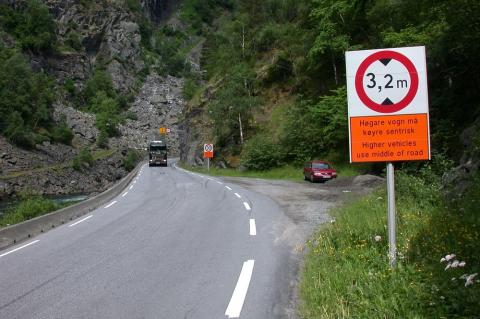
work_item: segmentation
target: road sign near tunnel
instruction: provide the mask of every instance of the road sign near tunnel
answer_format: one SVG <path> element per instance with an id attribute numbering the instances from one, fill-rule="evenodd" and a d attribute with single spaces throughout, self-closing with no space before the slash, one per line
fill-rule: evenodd
<path id="1" fill-rule="evenodd" d="M 430 159 L 429 122 L 426 61 L 425 54 L 425 47 L 407 47 L 401 48 L 354 51 L 346 52 L 346 63 L 350 149 L 350 162 L 366 162 L 424 160 Z"/>
<path id="2" fill-rule="evenodd" d="M 204 158 L 213 158 L 213 144 L 204 144 Z"/>

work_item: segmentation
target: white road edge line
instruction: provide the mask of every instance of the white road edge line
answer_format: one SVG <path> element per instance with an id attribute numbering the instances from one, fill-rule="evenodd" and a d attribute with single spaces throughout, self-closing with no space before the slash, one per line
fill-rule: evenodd
<path id="1" fill-rule="evenodd" d="M 108 208 L 115 204 L 117 201 L 114 201 L 112 202 L 103 208 Z"/>
<path id="2" fill-rule="evenodd" d="M 246 210 L 250 211 L 251 209 L 250 205 L 246 202 L 243 202 L 244 205 Z"/>
<path id="3" fill-rule="evenodd" d="M 229 318 L 239 318 L 248 290 L 253 271 L 254 265 L 254 260 L 249 260 L 244 262 L 240 275 L 233 293 L 230 301 L 227 307 L 225 314 Z"/>
<path id="4" fill-rule="evenodd" d="M 126 192 L 121 196 L 124 197 L 128 194 L 128 191 Z"/>
<path id="5" fill-rule="evenodd" d="M 91 218 L 92 217 L 94 216 L 92 215 L 90 215 L 86 217 L 68 226 L 71 227 L 72 227 Z"/>
<path id="6" fill-rule="evenodd" d="M 130 191 L 133 187 L 133 186 L 132 184 L 129 188 Z"/>
<path id="7" fill-rule="evenodd" d="M 255 219 L 250 219 L 250 236 L 256 236 L 256 226 Z"/>
<path id="8" fill-rule="evenodd" d="M 223 185 L 223 183 L 219 181 L 216 181 L 218 184 Z"/>
<path id="9" fill-rule="evenodd" d="M 35 240 L 35 241 L 29 243 L 17 248 L 7 252 L 0 255 L 0 258 L 10 254 L 19 250 L 25 248 L 38 242 L 39 242 L 39 240 Z"/>
<path id="10" fill-rule="evenodd" d="M 228 187 L 230 186 L 225 186 L 225 188 L 226 188 L 231 191 L 232 191 L 232 188 Z"/>
<path id="11" fill-rule="evenodd" d="M 234 194 L 239 198 L 241 198 L 241 196 L 237 193 Z"/>

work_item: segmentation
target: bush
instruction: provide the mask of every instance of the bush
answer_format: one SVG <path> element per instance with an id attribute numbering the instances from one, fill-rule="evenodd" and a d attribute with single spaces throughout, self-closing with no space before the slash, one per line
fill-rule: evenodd
<path id="1" fill-rule="evenodd" d="M 104 71 L 100 69 L 96 69 L 87 81 L 84 88 L 83 93 L 83 97 L 86 103 L 91 104 L 92 99 L 96 98 L 98 92 L 103 91 L 106 96 L 110 98 L 117 98 L 117 94 L 113 86 L 112 80 L 109 74 Z M 90 107 L 90 111 L 92 111 L 92 107 Z"/>
<path id="2" fill-rule="evenodd" d="M 81 49 L 82 47 L 81 39 L 79 34 L 77 32 L 73 31 L 72 31 L 70 32 L 69 32 L 65 41 L 65 43 L 73 49 L 77 50 L 77 51 Z"/>
<path id="3" fill-rule="evenodd" d="M 140 158 L 140 154 L 135 150 L 129 150 L 126 156 L 124 157 L 122 166 L 128 171 L 132 170 L 136 165 L 138 162 Z"/>
<path id="4" fill-rule="evenodd" d="M 44 73 L 33 73 L 28 64 L 24 55 L 15 50 L 2 48 L 0 44 L 0 132 L 12 142 L 24 146 L 29 147 L 35 145 L 35 135 L 40 130 L 50 127 L 53 122 L 52 116 L 53 110 L 51 105 L 54 97 L 53 83 Z"/>
<path id="5" fill-rule="evenodd" d="M 65 144 L 66 145 L 71 145 L 72 140 L 74 136 L 73 132 L 67 125 L 65 121 L 66 120 L 63 120 L 55 126 L 52 130 L 51 136 L 52 136 L 53 141 Z"/>
<path id="6" fill-rule="evenodd" d="M 187 78 L 183 87 L 183 89 L 182 93 L 184 98 L 188 100 L 192 99 L 195 94 L 199 88 L 198 84 L 197 84 L 196 80 L 190 77 L 188 78 Z"/>
<path id="7" fill-rule="evenodd" d="M 243 150 L 241 163 L 249 169 L 256 170 L 265 170 L 273 168 L 280 166 L 281 153 L 280 153 L 278 145 L 272 141 L 271 137 L 265 135 L 259 134 L 250 139 L 245 145 Z"/>
<path id="8" fill-rule="evenodd" d="M 94 159 L 91 153 L 87 148 L 83 148 L 75 158 L 74 158 L 72 166 L 74 170 L 79 171 L 89 167 L 94 163 Z"/>
<path id="9" fill-rule="evenodd" d="M 108 146 L 108 136 L 106 132 L 104 132 L 100 131 L 98 136 L 97 139 L 96 143 L 98 147 L 103 148 L 107 148 Z"/>
<path id="10" fill-rule="evenodd" d="M 8 32 L 15 36 L 23 48 L 35 51 L 47 51 L 53 48 L 56 41 L 55 28 L 55 23 L 52 16 L 49 12 L 47 6 L 38 0 L 28 0 L 25 6 L 19 5 L 14 9 L 7 5 L 0 5 L 0 23 L 5 29 Z"/>
<path id="11" fill-rule="evenodd" d="M 4 226 L 16 224 L 56 210 L 60 208 L 54 201 L 40 197 L 31 197 L 29 198 L 23 198 L 21 202 L 14 208 L 8 210 L 4 215 L 0 216 L 0 226 Z"/>

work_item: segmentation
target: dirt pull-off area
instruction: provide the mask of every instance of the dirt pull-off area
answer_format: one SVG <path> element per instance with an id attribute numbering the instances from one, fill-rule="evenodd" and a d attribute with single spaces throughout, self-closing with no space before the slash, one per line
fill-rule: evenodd
<path id="1" fill-rule="evenodd" d="M 362 175 L 354 177 L 340 177 L 334 180 L 328 181 L 323 183 L 299 182 L 245 178 L 238 178 L 230 177 L 224 179 L 231 182 L 236 183 L 250 190 L 261 193 L 268 196 L 278 203 L 285 213 L 297 227 L 296 232 L 296 236 L 300 236 L 303 242 L 311 235 L 318 225 L 328 222 L 332 220 L 327 211 L 332 207 L 366 194 L 375 188 L 385 183 L 383 178 L 371 175 Z"/>

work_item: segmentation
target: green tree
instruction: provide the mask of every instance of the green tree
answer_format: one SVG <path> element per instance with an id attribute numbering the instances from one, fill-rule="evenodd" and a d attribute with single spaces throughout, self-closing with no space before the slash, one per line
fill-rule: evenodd
<path id="1" fill-rule="evenodd" d="M 47 6 L 39 0 L 28 0 L 25 5 L 18 5 L 14 9 L 10 6 L 4 4 L 0 6 L 0 22 L 6 30 L 15 36 L 21 44 L 22 48 L 38 52 L 51 50 L 54 46 L 56 41 L 55 31 L 56 27 L 52 16 L 49 12 Z"/>

